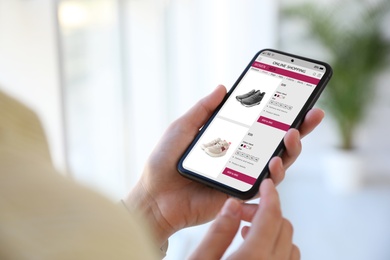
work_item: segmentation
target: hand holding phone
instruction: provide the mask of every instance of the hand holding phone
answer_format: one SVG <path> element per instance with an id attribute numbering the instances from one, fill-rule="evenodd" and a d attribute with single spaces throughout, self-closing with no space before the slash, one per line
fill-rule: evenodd
<path id="1" fill-rule="evenodd" d="M 185 177 L 198 181 L 241 199 L 249 199 L 256 195 L 260 183 L 268 174 L 268 164 L 271 158 L 279 155 L 284 151 L 283 138 L 289 128 L 298 128 L 308 110 L 312 108 L 332 75 L 332 68 L 326 63 L 270 49 L 266 49 L 257 53 L 231 89 L 222 103 L 201 130 L 179 161 L 178 170 Z"/>

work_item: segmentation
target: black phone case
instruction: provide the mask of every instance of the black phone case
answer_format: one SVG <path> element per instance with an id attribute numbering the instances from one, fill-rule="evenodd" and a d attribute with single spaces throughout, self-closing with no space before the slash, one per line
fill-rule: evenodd
<path id="1" fill-rule="evenodd" d="M 288 56 L 292 58 L 299 59 L 319 64 L 326 68 L 326 73 L 322 78 L 313 92 L 307 100 L 295 119 L 290 128 L 298 128 L 303 121 L 306 114 L 315 104 L 331 77 L 333 73 L 332 69 L 329 64 L 324 62 L 276 50 L 272 49 L 263 49 L 256 53 L 247 66 L 236 81 L 233 86 L 228 92 L 221 103 L 213 113 L 212 115 L 201 129 L 192 142 L 181 157 L 177 165 L 177 168 L 180 174 L 185 177 L 204 184 L 221 191 L 229 195 L 244 200 L 252 199 L 258 192 L 261 181 L 269 176 L 269 170 L 268 166 L 269 162 L 273 157 L 282 155 L 285 148 L 283 141 L 283 139 L 275 149 L 275 151 L 269 159 L 266 165 L 259 175 L 254 185 L 249 190 L 244 192 L 231 187 L 188 170 L 183 167 L 183 162 L 186 157 L 212 121 L 231 94 L 238 85 L 244 76 L 251 67 L 253 62 L 255 61 L 259 54 L 265 51 L 270 51 Z"/>

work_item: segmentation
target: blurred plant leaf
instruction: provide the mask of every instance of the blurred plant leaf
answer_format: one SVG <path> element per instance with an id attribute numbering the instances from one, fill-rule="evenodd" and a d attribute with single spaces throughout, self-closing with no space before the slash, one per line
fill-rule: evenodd
<path id="1" fill-rule="evenodd" d="M 390 1 L 385 0 L 376 2 L 368 1 L 340 2 L 334 5 L 326 7 L 321 7 L 317 4 L 308 3 L 283 9 L 283 13 L 286 18 L 295 18 L 303 20 L 310 28 L 309 34 L 330 54 L 329 60 L 334 70 L 334 74 L 324 94 L 324 105 L 336 121 L 342 141 L 341 148 L 346 149 L 352 149 L 354 145 L 354 133 L 357 127 L 364 117 L 375 92 L 375 83 L 376 77 L 381 70 L 388 66 L 389 60 L 390 43 L 384 36 L 382 31 L 383 19 L 390 11 Z M 351 15 L 348 9 L 352 4 L 360 11 L 348 18 L 346 14 Z"/>

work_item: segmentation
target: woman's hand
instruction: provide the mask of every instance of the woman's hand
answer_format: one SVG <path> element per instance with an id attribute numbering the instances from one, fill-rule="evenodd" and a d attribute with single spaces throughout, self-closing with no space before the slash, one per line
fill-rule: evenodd
<path id="1" fill-rule="evenodd" d="M 179 159 L 201 128 L 221 102 L 226 94 L 226 87 L 219 85 L 212 93 L 201 100 L 185 114 L 170 125 L 150 156 L 147 162 L 140 180 L 124 201 L 128 208 L 140 212 L 151 227 L 157 242 L 161 246 L 174 233 L 186 227 L 198 225 L 209 221 L 214 218 L 228 198 L 228 195 L 199 183 L 190 180 L 181 176 L 176 169 Z M 322 120 L 324 113 L 318 109 L 312 109 L 307 114 L 299 130 L 290 129 L 284 139 L 286 150 L 282 156 L 273 158 L 269 165 L 271 178 L 276 185 L 284 179 L 286 169 L 295 161 L 301 151 L 301 145 L 300 138 L 312 131 Z"/>
<path id="2" fill-rule="evenodd" d="M 240 247 L 226 259 L 244 259 L 249 260 L 253 259 L 262 260 L 295 260 L 300 259 L 300 254 L 299 250 L 292 242 L 293 228 L 289 221 L 282 216 L 280 205 L 279 197 L 272 180 L 267 179 L 262 182 L 260 187 L 261 199 L 257 208 L 253 211 L 253 203 L 249 208 L 245 208 L 245 205 L 234 199 L 227 200 L 219 214 L 201 243 L 189 259 L 221 259 L 234 238 L 239 228 L 241 220 L 252 221 L 251 227 L 243 227 L 242 232 L 244 237 L 244 241 Z"/>

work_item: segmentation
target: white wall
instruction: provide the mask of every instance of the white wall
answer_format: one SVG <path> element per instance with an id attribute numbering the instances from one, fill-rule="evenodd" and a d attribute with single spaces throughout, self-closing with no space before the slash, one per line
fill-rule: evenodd
<path id="1" fill-rule="evenodd" d="M 61 106 L 59 76 L 55 26 L 56 26 L 54 1 L 48 0 L 20 1 L 0 0 L 0 89 L 15 97 L 23 102 L 36 111 L 43 122 L 44 127 L 48 137 L 53 160 L 58 169 L 65 170 L 63 134 L 61 114 Z"/>

